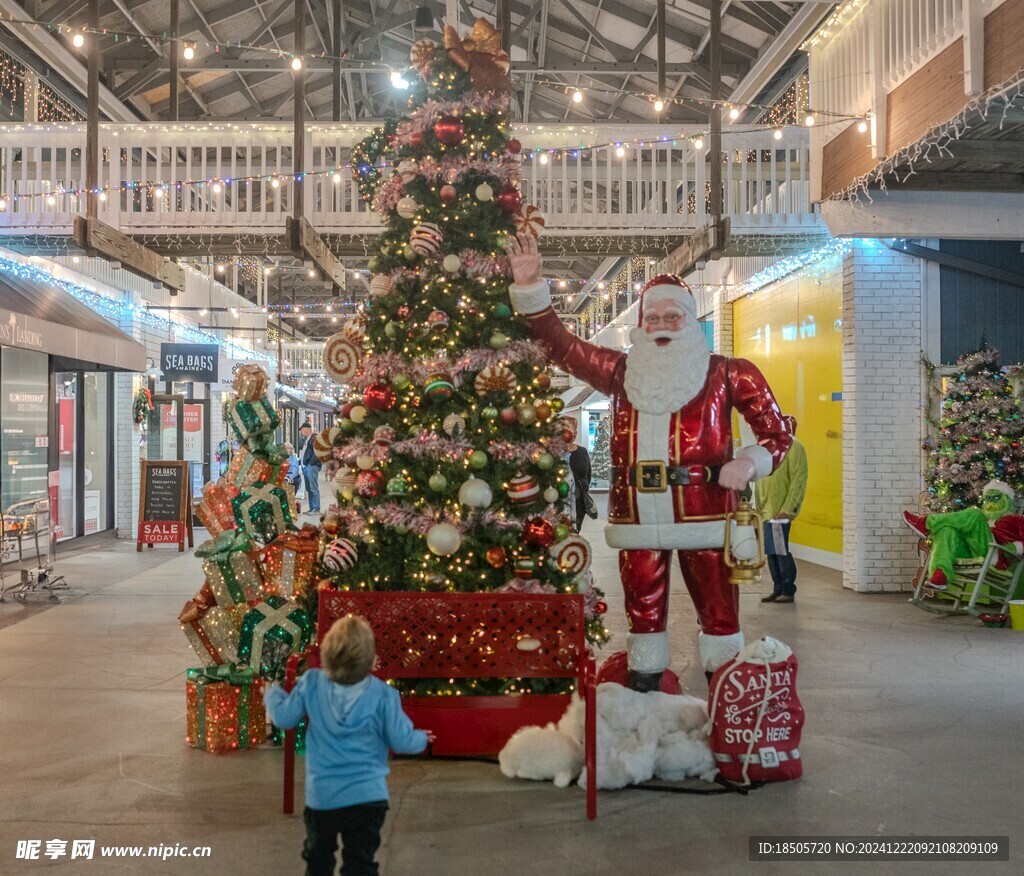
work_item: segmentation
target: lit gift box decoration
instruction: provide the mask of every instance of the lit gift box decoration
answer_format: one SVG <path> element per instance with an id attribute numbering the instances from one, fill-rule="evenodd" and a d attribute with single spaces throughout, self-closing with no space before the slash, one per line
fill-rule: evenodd
<path id="1" fill-rule="evenodd" d="M 225 408 L 231 426 L 240 441 L 245 441 L 251 437 L 276 430 L 280 423 L 279 415 L 270 405 L 266 398 L 260 398 L 251 401 L 231 400 L 226 403 Z"/>
<path id="2" fill-rule="evenodd" d="M 216 605 L 213 593 L 209 585 L 205 583 L 201 590 L 185 604 L 179 616 L 182 629 L 198 657 L 206 663 L 212 665 L 222 665 L 237 661 L 240 627 L 238 613 L 229 611 Z"/>
<path id="3" fill-rule="evenodd" d="M 266 742 L 266 716 L 262 698 L 263 683 L 256 673 L 247 668 L 227 664 L 222 666 L 188 669 L 186 683 L 187 742 L 191 747 L 218 754 L 255 747 Z"/>
<path id="4" fill-rule="evenodd" d="M 278 591 L 265 588 L 263 569 L 257 549 L 245 531 L 234 530 L 223 533 L 215 539 L 206 541 L 196 549 L 195 555 L 203 559 L 203 569 L 206 581 L 218 605 L 223 608 L 259 599 Z"/>
<path id="5" fill-rule="evenodd" d="M 264 555 L 266 585 L 267 592 L 293 598 L 297 597 L 309 587 L 320 548 L 320 534 L 318 528 L 307 524 L 300 531 L 286 533 L 277 537 L 266 547 Z"/>
<path id="6" fill-rule="evenodd" d="M 236 398 L 243 401 L 254 401 L 267 394 L 270 387 L 270 378 L 266 371 L 257 364 L 241 365 L 236 371 L 233 380 L 233 387 Z"/>
<path id="7" fill-rule="evenodd" d="M 235 488 L 241 490 L 258 483 L 267 483 L 279 486 L 284 483 L 287 473 L 287 469 L 280 460 L 274 461 L 257 454 L 247 446 L 243 446 L 234 455 L 229 466 L 226 479 Z"/>
<path id="8" fill-rule="evenodd" d="M 232 501 L 235 517 L 238 522 L 252 538 L 265 545 L 270 543 L 279 535 L 293 528 L 292 511 L 294 504 L 294 489 L 289 483 L 282 486 L 253 485 L 239 493 Z"/>
<path id="9" fill-rule="evenodd" d="M 202 498 L 196 510 L 196 515 L 213 538 L 217 537 L 229 530 L 233 530 L 237 527 L 232 501 L 235 493 L 227 482 L 222 479 L 219 483 L 209 482 L 202 488 Z"/>
<path id="10" fill-rule="evenodd" d="M 242 623 L 239 641 L 239 661 L 249 664 L 260 674 L 268 678 L 278 678 L 282 676 L 289 655 L 300 652 L 309 642 L 313 633 L 313 623 L 306 611 L 295 603 L 278 596 L 270 596 L 247 613 Z"/>

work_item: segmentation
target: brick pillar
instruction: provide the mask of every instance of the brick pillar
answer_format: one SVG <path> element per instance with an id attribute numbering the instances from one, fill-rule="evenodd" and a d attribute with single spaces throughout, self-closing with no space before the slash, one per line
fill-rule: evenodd
<path id="1" fill-rule="evenodd" d="M 897 591 L 909 588 L 917 563 L 914 540 L 901 522 L 902 510 L 914 506 L 921 488 L 922 399 L 924 392 L 921 362 L 922 334 L 923 269 L 920 262 L 873 241 L 858 241 L 843 261 L 843 499 L 844 519 L 843 586 L 858 591 Z"/>
<path id="2" fill-rule="evenodd" d="M 713 304 L 714 336 L 714 353 L 730 357 L 733 353 L 733 309 L 732 304 L 728 299 L 728 294 L 724 289 L 720 289 L 714 293 Z"/>

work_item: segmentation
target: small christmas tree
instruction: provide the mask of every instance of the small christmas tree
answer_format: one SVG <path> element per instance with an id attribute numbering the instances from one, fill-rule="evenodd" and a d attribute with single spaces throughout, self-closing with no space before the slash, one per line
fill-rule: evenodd
<path id="1" fill-rule="evenodd" d="M 595 432 L 594 444 L 592 458 L 592 481 L 599 481 L 610 485 L 611 471 L 610 440 L 611 436 L 611 417 L 609 413 L 599 419 Z"/>
<path id="2" fill-rule="evenodd" d="M 325 367 L 334 379 L 355 389 L 336 426 L 318 436 L 319 447 L 333 451 L 342 466 L 334 480 L 340 508 L 324 520 L 329 542 L 321 561 L 327 585 L 345 589 L 392 590 L 570 592 L 588 589 L 590 546 L 572 532 L 563 505 L 569 490 L 563 456 L 568 435 L 556 419 L 563 402 L 552 393 L 545 352 L 511 309 L 505 239 L 519 230 L 539 235 L 544 223 L 535 207 L 523 204 L 519 187 L 521 143 L 510 135 L 510 85 L 496 30 L 478 20 L 470 37 L 461 41 L 449 27 L 443 47 L 425 39 L 412 46 L 411 63 L 420 76 L 410 89 L 410 114 L 373 132 L 354 152 L 353 170 L 363 194 L 387 222 L 371 260 L 370 298 L 361 317 L 325 343 Z M 589 624 L 593 640 L 608 636 L 596 613 Z"/>
<path id="3" fill-rule="evenodd" d="M 953 511 L 976 505 L 979 501 L 984 484 L 994 478 L 1005 481 L 1019 494 L 1024 483 L 1024 437 L 1024 417 L 1007 377 L 998 366 L 998 351 L 983 344 L 980 350 L 961 357 L 957 362 L 957 372 L 948 378 L 947 391 L 938 421 L 931 424 L 937 432 L 925 445 L 929 452 L 926 476 L 930 494 L 928 505 L 931 511 Z"/>

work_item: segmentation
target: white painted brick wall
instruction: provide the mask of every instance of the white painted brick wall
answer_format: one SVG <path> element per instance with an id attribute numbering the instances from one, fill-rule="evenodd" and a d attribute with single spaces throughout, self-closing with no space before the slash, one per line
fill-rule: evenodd
<path id="1" fill-rule="evenodd" d="M 871 242 L 858 242 L 843 260 L 843 436 L 844 586 L 861 592 L 908 590 L 918 561 L 911 540 L 901 522 L 901 511 L 915 505 L 920 490 L 922 425 L 920 401 L 924 394 L 921 363 L 922 335 L 923 268 L 919 262 Z"/>
<path id="2" fill-rule="evenodd" d="M 726 294 L 722 290 L 715 293 L 713 304 L 714 334 L 714 350 L 716 354 L 730 357 L 733 353 L 733 307 Z"/>

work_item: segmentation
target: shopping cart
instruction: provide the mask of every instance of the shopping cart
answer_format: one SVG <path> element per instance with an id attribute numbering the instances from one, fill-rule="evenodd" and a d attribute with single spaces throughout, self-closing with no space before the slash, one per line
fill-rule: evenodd
<path id="1" fill-rule="evenodd" d="M 0 512 L 0 602 L 6 601 L 5 597 L 13 597 L 24 601 L 28 594 L 35 592 L 46 592 L 53 601 L 58 599 L 55 591 L 70 589 L 63 576 L 53 577 L 55 537 L 51 523 L 49 500 L 40 498 L 17 502 Z"/>

